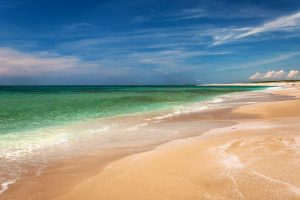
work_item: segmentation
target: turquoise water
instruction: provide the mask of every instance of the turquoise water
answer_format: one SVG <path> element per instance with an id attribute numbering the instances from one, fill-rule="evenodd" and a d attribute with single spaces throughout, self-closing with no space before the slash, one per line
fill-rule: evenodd
<path id="1" fill-rule="evenodd" d="M 67 124 L 73 122 L 81 121 L 94 118 L 115 116 L 117 115 L 148 111 L 157 109 L 174 107 L 181 104 L 209 99 L 215 96 L 235 92 L 256 90 L 266 88 L 264 87 L 234 86 L 16 86 L 8 87 L 2 86 L 0 89 L 0 134 L 5 134 L 22 131 L 33 130 L 39 128 Z"/>
<path id="2" fill-rule="evenodd" d="M 181 105 L 206 100 L 210 100 L 219 95 L 228 94 L 234 92 L 250 91 L 263 89 L 266 87 L 226 86 L 110 86 L 38 86 L 32 87 L 28 86 L 8 87 L 0 86 L 0 193 L 6 190 L 4 186 L 8 183 L 13 183 L 25 174 L 26 177 L 29 170 L 36 169 L 35 173 L 37 174 L 49 163 L 54 160 L 63 158 L 66 155 L 72 155 L 82 151 L 85 148 L 90 148 L 90 144 L 82 139 L 88 138 L 98 140 L 93 147 L 100 148 L 108 142 L 113 140 L 107 138 L 102 141 L 101 136 L 105 137 L 119 125 L 112 120 L 100 122 L 81 128 L 69 126 L 62 126 L 95 118 L 103 118 L 126 114 L 149 112 L 164 109 L 170 109 L 171 112 L 177 111 L 177 108 L 195 108 Z M 121 129 L 126 127 L 126 123 L 125 126 L 120 126 Z M 82 142 L 79 146 L 78 141 Z"/>

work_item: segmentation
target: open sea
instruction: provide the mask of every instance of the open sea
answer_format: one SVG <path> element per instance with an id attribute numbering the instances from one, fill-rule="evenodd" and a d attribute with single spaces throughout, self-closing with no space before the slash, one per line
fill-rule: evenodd
<path id="1" fill-rule="evenodd" d="M 190 103 L 212 100 L 218 96 L 237 92 L 251 91 L 264 89 L 267 87 L 253 86 L 0 86 L 0 182 L 3 187 L 0 187 L 0 193 L 4 191 L 13 179 L 12 178 L 17 176 L 20 163 L 24 164 L 25 157 L 40 148 L 51 148 L 51 143 L 46 143 L 45 140 L 53 140 L 55 145 L 56 135 L 60 134 L 54 130 L 49 132 L 52 127 L 61 127 L 72 124 L 98 118 L 104 118 L 132 114 L 140 114 L 155 111 L 171 109 Z M 46 136 L 43 130 L 48 130 Z"/>

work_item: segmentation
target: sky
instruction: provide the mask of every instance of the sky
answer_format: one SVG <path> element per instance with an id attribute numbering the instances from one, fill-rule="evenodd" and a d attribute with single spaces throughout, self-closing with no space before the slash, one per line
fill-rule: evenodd
<path id="1" fill-rule="evenodd" d="M 275 0 L 269 1 L 259 0 L 114 0 L 0 0 L 0 85 L 83 85 L 106 84 L 112 85 L 133 84 L 188 84 L 240 82 L 277 79 L 299 79 L 300 61 L 300 1 L 290 0 Z"/>

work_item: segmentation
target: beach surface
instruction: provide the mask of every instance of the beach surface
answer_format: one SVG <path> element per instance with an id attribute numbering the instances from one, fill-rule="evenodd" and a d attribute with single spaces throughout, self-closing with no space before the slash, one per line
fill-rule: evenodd
<path id="1" fill-rule="evenodd" d="M 9 189 L 0 195 L 1 200 L 20 199 L 24 200 L 31 199 L 79 200 L 87 199 L 92 200 L 124 200 L 163 199 L 167 200 L 184 199 L 300 199 L 300 84 L 282 84 L 280 88 L 259 92 L 250 92 L 227 99 L 219 106 L 204 110 L 163 117 L 131 118 L 126 120 L 141 122 L 138 126 L 131 127 L 126 133 L 130 132 L 130 135 L 118 133 L 106 140 L 114 141 L 114 145 L 100 150 L 88 151 L 74 157 L 62 160 L 48 167 L 38 176 L 25 178 L 12 185 Z"/>

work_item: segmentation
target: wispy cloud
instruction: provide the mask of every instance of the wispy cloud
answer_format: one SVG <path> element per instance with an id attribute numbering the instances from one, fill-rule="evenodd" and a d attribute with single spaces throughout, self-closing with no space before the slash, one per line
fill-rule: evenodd
<path id="1" fill-rule="evenodd" d="M 194 57 L 199 57 L 213 55 L 222 55 L 229 54 L 232 52 L 226 51 L 190 51 L 182 49 L 175 49 L 173 50 L 168 50 L 152 52 L 140 53 L 136 53 L 133 55 L 138 55 L 138 56 L 143 59 L 138 59 L 142 62 L 149 63 L 165 63 L 166 60 L 179 60 L 186 59 Z"/>
<path id="2" fill-rule="evenodd" d="M 284 53 L 270 57 L 259 60 L 254 61 L 246 63 L 239 64 L 231 67 L 228 67 L 217 70 L 218 71 L 228 71 L 233 70 L 244 69 L 254 67 L 262 67 L 262 66 L 274 63 L 277 63 L 283 61 L 288 60 L 292 58 L 300 55 L 300 53 L 298 52 L 287 52 L 289 53 Z"/>
<path id="3" fill-rule="evenodd" d="M 38 52 L 32 53 L 24 52 L 16 50 L 9 48 L 0 48 L 0 76 L 35 76 L 59 74 L 72 75 L 76 74 L 83 75 L 92 74 L 113 75 L 114 75 L 126 72 L 123 69 L 126 69 L 126 66 L 122 69 L 120 67 L 115 70 L 105 66 L 101 63 L 99 61 L 91 62 L 84 61 L 79 58 L 75 56 L 64 56 L 47 52 Z"/>
<path id="4" fill-rule="evenodd" d="M 83 22 L 79 22 L 77 23 L 73 23 L 65 25 L 62 26 L 61 29 L 66 32 L 81 31 L 85 29 L 91 29 L 89 28 L 93 27 L 93 25 L 89 23 Z"/>
<path id="5" fill-rule="evenodd" d="M 208 15 L 206 10 L 202 8 L 188 8 L 183 10 L 179 13 L 173 14 L 169 16 L 166 16 L 167 21 L 187 20 L 191 19 L 195 19 L 200 18 L 207 17 Z"/>
<path id="6" fill-rule="evenodd" d="M 34 54 L 26 53 L 18 51 L 8 48 L 0 48 L 0 75 L 31 75 L 45 73 L 54 73 L 64 71 L 71 68 L 71 67 L 78 66 L 80 62 L 79 58 L 73 57 L 64 57 L 56 55 L 52 55 L 49 53 L 40 53 Z"/>
<path id="7" fill-rule="evenodd" d="M 233 3 L 227 3 L 223 1 L 207 1 L 204 3 L 197 2 L 193 7 L 188 7 L 178 11 L 178 10 L 174 11 L 163 16 L 166 21 L 176 21 L 185 20 L 204 19 L 202 18 L 211 19 L 219 19 L 223 20 L 238 19 L 247 19 L 252 18 L 250 19 L 264 18 L 274 16 L 276 16 L 280 13 L 275 10 L 270 10 L 258 5 L 253 4 L 249 3 L 246 5 L 240 6 L 244 3 L 237 2 Z"/>
<path id="8" fill-rule="evenodd" d="M 133 23 L 141 23 L 146 22 L 152 19 L 148 16 L 137 15 L 139 16 L 135 16 L 132 20 Z"/>
<path id="9" fill-rule="evenodd" d="M 266 22 L 260 25 L 252 27 L 234 28 L 224 29 L 215 35 L 214 36 L 214 45 L 218 45 L 232 41 L 233 41 L 256 35 L 263 33 L 277 31 L 287 31 L 291 32 L 292 31 L 299 30 L 300 26 L 300 12 L 291 15 L 283 16 L 271 21 Z"/>
<path id="10" fill-rule="evenodd" d="M 123 83 L 122 81 L 129 79 L 128 77 L 131 77 L 143 74 L 143 71 L 125 64 L 120 65 L 120 61 L 105 60 L 101 60 L 90 62 L 85 61 L 75 56 L 64 56 L 47 52 L 38 52 L 30 53 L 16 50 L 9 48 L 0 48 L 0 83 L 5 83 L 5 80 L 10 80 L 8 84 L 18 84 L 20 80 L 29 81 L 30 84 L 42 83 L 67 84 L 72 84 L 76 83 L 85 84 L 93 84 L 106 83 L 116 78 L 123 77 L 119 80 L 115 80 L 116 83 Z M 130 81 L 126 83 L 134 83 Z M 54 83 L 50 81 L 55 80 Z"/>
<path id="11" fill-rule="evenodd" d="M 175 50 L 165 50 L 152 52 L 127 52 L 124 54 L 111 55 L 109 59 L 104 58 L 91 62 L 84 61 L 75 56 L 64 56 L 47 52 L 36 52 L 32 53 L 24 52 L 9 48 L 0 48 L 0 77 L 18 76 L 25 77 L 41 77 L 54 75 L 65 76 L 76 76 L 87 77 L 91 75 L 95 76 L 98 75 L 100 79 L 106 76 L 125 76 L 144 73 L 142 68 L 136 68 L 143 65 L 147 65 L 151 66 L 151 70 L 147 72 L 170 73 L 180 71 L 187 69 L 189 66 L 182 67 L 185 59 L 208 55 L 227 54 L 230 52 L 205 52 L 207 51 L 199 52 L 192 52 L 181 49 Z"/>

